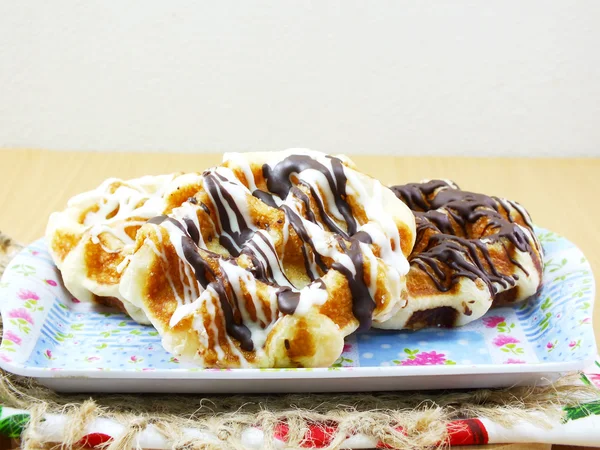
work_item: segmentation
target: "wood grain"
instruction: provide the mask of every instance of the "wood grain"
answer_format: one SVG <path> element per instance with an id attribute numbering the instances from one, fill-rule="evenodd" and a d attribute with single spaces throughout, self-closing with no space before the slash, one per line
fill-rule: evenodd
<path id="1" fill-rule="evenodd" d="M 565 236 L 582 249 L 591 263 L 594 273 L 600 273 L 600 234 L 597 227 L 600 221 L 599 194 L 600 159 L 545 159 L 426 157 L 352 156 L 359 169 L 378 178 L 385 184 L 398 184 L 430 178 L 450 178 L 464 189 L 506 197 L 520 202 L 529 210 L 536 224 Z M 48 216 L 53 211 L 63 209 L 71 196 L 94 187 L 107 177 L 127 178 L 178 171 L 200 171 L 221 161 L 221 154 L 171 154 L 51 152 L 36 150 L 0 150 L 0 212 L 0 229 L 24 244 L 42 236 Z M 600 314 L 597 300 L 594 315 L 594 330 L 600 330 Z"/>

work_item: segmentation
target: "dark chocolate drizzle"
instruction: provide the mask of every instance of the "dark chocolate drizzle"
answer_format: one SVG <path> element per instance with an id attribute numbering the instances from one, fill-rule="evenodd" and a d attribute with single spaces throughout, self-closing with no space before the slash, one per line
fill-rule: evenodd
<path id="1" fill-rule="evenodd" d="M 276 208 L 278 207 L 274 199 L 273 195 L 267 192 L 262 190 L 257 189 L 252 192 L 252 195 L 271 207 Z"/>
<path id="2" fill-rule="evenodd" d="M 509 260 L 524 271 L 524 267 L 516 262 L 513 253 L 515 248 L 522 252 L 529 252 L 535 262 L 539 258 L 532 247 L 531 239 L 523 229 L 515 223 L 513 214 L 518 214 L 526 225 L 532 230 L 529 218 L 525 215 L 509 201 L 480 194 L 463 191 L 456 186 L 441 180 L 434 180 L 424 183 L 417 183 L 391 187 L 392 191 L 415 213 L 417 227 L 417 245 L 422 239 L 427 239 L 425 248 L 409 257 L 411 265 L 419 268 L 428 274 L 438 290 L 443 292 L 448 291 L 463 277 L 473 280 L 480 279 L 486 283 L 493 295 L 497 292 L 495 283 L 507 288 L 515 285 L 519 275 L 504 275 L 493 263 L 487 246 L 481 239 L 485 238 L 490 243 L 501 242 Z M 477 235 L 472 235 L 473 224 L 486 217 L 487 223 L 482 231 Z M 508 242 L 512 244 L 514 250 L 507 247 Z M 450 277 L 444 268 L 450 268 Z M 538 249 L 537 244 L 534 239 L 534 246 Z"/>
<path id="3" fill-rule="evenodd" d="M 324 175 L 332 192 L 336 206 L 344 218 L 347 228 L 345 235 L 353 235 L 357 229 L 357 224 L 350 207 L 346 200 L 346 182 L 347 182 L 342 163 L 338 158 L 330 157 L 332 165 L 332 172 L 329 171 L 326 166 L 307 155 L 291 155 L 280 162 L 272 168 L 266 164 L 263 167 L 263 174 L 266 180 L 268 190 L 276 194 L 281 198 L 286 198 L 291 189 L 296 188 L 292 183 L 290 178 L 292 174 L 298 174 L 305 170 L 312 169 L 319 171 Z M 327 214 L 327 219 L 322 217 L 331 231 L 340 232 L 340 229 L 331 218 Z M 321 203 L 319 195 L 314 190 L 311 194 L 317 203 Z M 310 210 L 310 204 L 308 204 L 306 209 Z M 309 216 L 309 220 L 313 221 Z"/>
<path id="4" fill-rule="evenodd" d="M 251 337 L 251 331 L 240 321 L 236 321 L 234 310 L 232 304 L 238 309 L 237 304 L 238 298 L 230 300 L 225 282 L 226 277 L 224 273 L 220 276 L 212 270 L 206 259 L 211 258 L 217 261 L 221 256 L 207 250 L 200 250 L 205 254 L 200 256 L 198 247 L 199 237 L 199 231 L 191 219 L 184 218 L 187 229 L 176 219 L 163 215 L 148 220 L 148 223 L 159 225 L 165 222 L 173 223 L 183 234 L 181 242 L 184 256 L 193 269 L 196 279 L 205 290 L 209 285 L 213 287 L 219 298 L 225 321 L 225 327 L 228 334 L 232 337 L 240 342 L 240 346 L 243 350 L 252 351 L 254 347 Z M 235 298 L 235 294 L 231 288 L 232 293 Z"/>
<path id="5" fill-rule="evenodd" d="M 181 223 L 173 218 L 170 217 L 165 215 L 161 215 L 155 217 L 148 220 L 147 223 L 152 224 L 159 225 L 166 221 L 171 223 L 181 230 L 181 231 L 185 233 L 186 231 Z"/>
<path id="6" fill-rule="evenodd" d="M 257 232 L 247 243 L 242 253 L 248 256 L 251 260 L 253 264 L 253 268 L 249 270 L 260 280 L 272 284 L 277 284 L 273 273 L 273 269 L 269 263 L 269 256 L 265 252 L 255 241 L 259 239 L 267 245 L 267 250 L 275 261 L 281 274 L 290 285 L 293 285 L 286 275 L 281 265 L 281 262 L 271 241 L 261 232 Z"/>
<path id="7" fill-rule="evenodd" d="M 250 330 L 245 326 L 241 320 L 237 321 L 235 317 L 235 313 L 232 305 L 235 305 L 237 310 L 237 298 L 232 301 L 229 297 L 227 287 L 225 283 L 226 277 L 224 273 L 219 275 L 213 271 L 206 259 L 211 258 L 221 258 L 216 254 L 202 249 L 204 256 L 199 255 L 199 250 L 195 242 L 188 236 L 184 235 L 181 242 L 185 258 L 192 267 L 196 278 L 203 288 L 206 289 L 210 286 L 214 289 L 219 298 L 225 321 L 225 327 L 228 334 L 232 337 L 240 342 L 240 346 L 243 350 L 252 351 L 254 348 Z M 235 293 L 230 289 L 234 297 Z"/>
<path id="8" fill-rule="evenodd" d="M 268 192 L 260 189 L 253 190 L 252 195 L 269 206 L 281 210 L 302 243 L 302 251 L 306 273 L 312 282 L 319 283 L 322 290 L 326 287 L 320 277 L 329 270 L 328 264 L 347 278 L 353 301 L 353 313 L 359 322 L 359 330 L 370 328 L 375 303 L 365 282 L 364 263 L 360 243 L 372 244 L 371 236 L 363 231 L 357 233 L 358 224 L 346 199 L 346 188 L 347 180 L 341 160 L 330 156 L 331 170 L 310 156 L 300 155 L 291 155 L 272 167 L 264 164 L 263 171 Z M 265 251 L 272 252 L 281 272 L 285 276 L 275 248 L 267 238 L 250 227 L 228 189 L 229 180 L 212 169 L 204 173 L 204 186 L 213 203 L 219 225 L 219 242 L 234 258 L 244 253 L 252 263 L 250 270 L 257 279 L 271 285 L 276 285 L 269 255 Z M 209 251 L 198 248 L 201 235 L 193 220 L 186 218 L 181 222 L 165 216 L 149 221 L 158 225 L 167 219 L 183 232 L 182 243 L 185 258 L 192 267 L 199 283 L 206 290 L 210 285 L 218 295 L 225 321 L 225 327 L 229 335 L 240 342 L 242 349 L 251 351 L 254 347 L 249 329 L 241 322 L 237 298 L 225 273 L 215 273 L 205 258 L 223 258 Z M 318 251 L 302 220 L 307 220 L 334 232 L 339 246 L 350 258 L 354 271 L 337 262 L 327 263 Z M 345 230 L 329 215 L 320 193 L 312 186 L 300 179 L 294 185 L 290 177 L 310 168 L 323 174 L 333 194 L 334 202 L 346 225 Z M 301 294 L 294 288 L 283 286 L 277 292 L 278 309 L 284 314 L 295 314 Z M 290 194 L 304 207 L 298 212 L 286 205 L 277 206 L 275 195 L 284 200 Z M 208 216 L 212 211 L 201 201 L 200 206 Z M 259 245 L 256 239 L 262 239 L 267 245 L 267 250 Z M 233 212 L 234 224 L 228 212 Z M 320 220 L 315 216 L 315 206 Z"/>
<path id="9" fill-rule="evenodd" d="M 353 314 L 359 322 L 359 327 L 357 331 L 363 331 L 369 329 L 372 323 L 372 316 L 376 305 L 364 280 L 364 268 L 363 255 L 360 246 L 360 240 L 352 236 L 349 240 L 349 246 L 345 245 L 344 241 L 339 241 L 346 253 L 350 258 L 355 269 L 355 275 L 353 275 L 350 269 L 338 262 L 333 263 L 332 268 L 343 274 L 346 278 L 352 295 L 353 307 Z M 360 238 L 365 238 L 362 233 Z"/>
<path id="10" fill-rule="evenodd" d="M 278 307 L 281 312 L 285 314 L 294 314 L 299 303 L 300 296 L 300 292 L 294 291 L 288 287 L 282 287 L 277 294 Z"/>
<path id="11" fill-rule="evenodd" d="M 365 232 L 356 233 L 358 226 L 346 197 L 346 188 L 347 180 L 342 162 L 338 158 L 330 157 L 332 170 L 309 156 L 303 155 L 291 155 L 272 167 L 264 164 L 263 171 L 268 190 L 282 198 L 286 198 L 290 193 L 304 205 L 304 212 L 306 219 L 314 223 L 318 223 L 312 210 L 310 199 L 314 201 L 322 223 L 339 238 L 338 243 L 343 251 L 347 253 L 355 270 L 355 274 L 348 268 L 337 262 L 332 263 L 331 268 L 340 272 L 347 278 L 353 301 L 353 313 L 359 322 L 359 330 L 368 329 L 371 325 L 375 303 L 364 280 L 363 257 L 359 242 L 372 243 L 371 237 Z M 309 198 L 297 185 L 292 185 L 291 174 L 299 174 L 306 169 L 313 169 L 322 173 L 326 179 L 333 196 L 336 207 L 344 219 L 346 226 L 345 230 L 340 227 L 332 217 L 328 215 L 320 195 L 314 187 L 299 179 L 298 183 L 308 189 L 311 194 Z M 289 222 L 303 244 L 302 250 L 306 272 L 312 282 L 322 276 L 312 269 L 310 254 L 323 274 L 329 269 L 313 243 L 313 242 L 302 222 L 302 218 L 286 204 L 279 208 L 284 211 Z M 278 295 L 278 303 L 282 312 L 292 314 L 299 302 L 299 294 L 288 289 L 282 289 Z M 267 197 L 265 203 L 270 202 Z"/>
<path id="12" fill-rule="evenodd" d="M 294 314 L 298 306 L 300 299 L 300 292 L 294 291 L 288 287 L 283 287 L 279 289 L 277 294 L 278 304 L 279 310 L 285 314 Z M 315 282 L 319 287 L 319 289 L 326 289 L 325 283 L 320 279 Z"/>
<path id="13" fill-rule="evenodd" d="M 218 218 L 222 231 L 219 237 L 219 243 L 233 256 L 239 256 L 242 246 L 254 233 L 245 220 L 233 197 L 228 191 L 224 184 L 229 182 L 226 178 L 215 172 L 207 171 L 204 175 L 204 183 L 210 195 L 217 210 Z M 234 231 L 227 212 L 226 202 L 235 215 L 239 231 Z"/>

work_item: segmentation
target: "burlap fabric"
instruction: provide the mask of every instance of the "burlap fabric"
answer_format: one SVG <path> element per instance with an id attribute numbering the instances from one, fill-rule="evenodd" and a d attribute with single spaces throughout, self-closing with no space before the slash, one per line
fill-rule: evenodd
<path id="1" fill-rule="evenodd" d="M 268 448 L 275 448 L 270 444 L 276 425 L 284 420 L 289 427 L 288 445 L 295 447 L 301 444 L 309 424 L 337 424 L 337 431 L 328 448 L 336 449 L 350 432 L 357 432 L 373 437 L 394 448 L 405 449 L 430 448 L 447 440 L 447 423 L 455 419 L 475 417 L 488 418 L 506 426 L 525 420 L 539 427 L 550 427 L 551 420 L 557 420 L 564 406 L 572 406 L 598 398 L 596 390 L 573 383 L 579 377 L 575 373 L 547 387 L 488 390 L 409 393 L 405 392 L 330 394 L 256 395 L 131 395 L 99 394 L 92 397 L 88 395 L 57 394 L 30 379 L 1 371 L 0 401 L 6 406 L 31 410 L 32 418 L 22 438 L 22 448 L 48 448 L 44 436 L 40 434 L 39 425 L 45 413 L 64 413 L 70 417 L 60 448 L 71 448 L 84 434 L 85 425 L 98 416 L 112 418 L 127 425 L 128 433 L 107 445 L 108 450 L 130 448 L 137 433 L 149 424 L 156 426 L 172 444 L 173 449 L 245 449 L 241 436 L 242 430 L 250 426 L 259 426 L 265 433 Z M 190 442 L 185 440 L 181 430 L 187 426 L 213 432 L 220 440 L 219 444 L 198 441 Z M 20 246 L 0 231 L 0 274 Z"/>

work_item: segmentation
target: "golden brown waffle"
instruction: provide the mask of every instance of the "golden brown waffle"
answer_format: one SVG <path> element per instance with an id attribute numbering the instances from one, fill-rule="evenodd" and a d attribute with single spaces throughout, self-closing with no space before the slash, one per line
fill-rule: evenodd
<path id="1" fill-rule="evenodd" d="M 125 257 L 132 252 L 137 231 L 148 219 L 171 211 L 173 207 L 180 206 L 191 193 L 197 191 L 198 174 L 173 174 L 160 176 L 149 176 L 127 181 L 109 178 L 94 190 L 72 197 L 66 210 L 51 214 L 46 231 L 46 237 L 50 252 L 57 266 L 61 270 L 64 283 L 68 290 L 81 301 L 95 301 L 122 309 L 140 323 L 149 323 L 143 312 L 121 297 L 118 289 Z"/>
<path id="2" fill-rule="evenodd" d="M 509 200 L 463 191 L 450 181 L 433 180 L 426 182 L 396 186 L 391 189 L 415 213 L 417 225 L 417 240 L 409 258 L 410 268 L 407 283 L 409 294 L 409 304 L 390 320 L 376 326 L 395 329 L 406 328 L 416 329 L 431 326 L 447 327 L 464 325 L 482 316 L 490 307 L 522 301 L 536 294 L 541 285 L 542 275 L 542 248 L 534 232 L 529 214 L 521 205 Z"/>
<path id="3" fill-rule="evenodd" d="M 152 323 L 160 333 L 166 350 L 207 367 L 303 367 L 328 366 L 336 360 L 342 351 L 344 337 L 360 328 L 368 329 L 373 321 L 386 321 L 406 304 L 406 274 L 409 268 L 407 258 L 413 246 L 416 233 L 413 213 L 386 187 L 356 170 L 350 160 L 304 150 L 282 152 L 228 155 L 222 165 L 197 174 L 127 181 L 109 180 L 94 191 L 72 199 L 67 210 L 52 217 L 47 231 L 51 250 L 62 272 L 68 289 L 82 300 L 97 298 L 122 306 L 135 320 Z"/>

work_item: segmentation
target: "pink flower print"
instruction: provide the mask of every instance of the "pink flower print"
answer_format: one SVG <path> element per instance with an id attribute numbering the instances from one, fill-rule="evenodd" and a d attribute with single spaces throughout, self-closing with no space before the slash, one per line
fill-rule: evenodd
<path id="1" fill-rule="evenodd" d="M 13 310 L 9 311 L 8 316 L 9 318 L 20 319 L 24 320 L 29 323 L 33 325 L 33 319 L 27 310 L 23 308 Z"/>
<path id="2" fill-rule="evenodd" d="M 90 356 L 85 358 L 86 362 L 92 362 L 99 361 L 101 358 L 97 356 Z"/>
<path id="3" fill-rule="evenodd" d="M 343 351 L 341 352 L 346 352 L 352 350 L 352 345 L 347 343 L 345 343 L 343 347 Z"/>
<path id="4" fill-rule="evenodd" d="M 35 301 L 39 300 L 39 296 L 34 292 L 30 290 L 26 290 L 22 289 L 18 292 L 17 296 L 22 300 L 35 300 Z"/>
<path id="5" fill-rule="evenodd" d="M 6 355 L 2 353 L 1 355 L 0 353 L 0 359 L 6 362 L 10 362 L 13 360 L 7 356 Z"/>
<path id="6" fill-rule="evenodd" d="M 525 362 L 526 361 L 510 358 L 503 363 L 506 364 L 524 364 Z"/>
<path id="7" fill-rule="evenodd" d="M 556 316 L 556 318 L 560 318 L 561 316 L 561 315 L 559 312 Z"/>
<path id="8" fill-rule="evenodd" d="M 414 359 L 408 359 L 401 362 L 401 365 L 406 366 L 419 365 L 440 365 L 446 363 L 446 359 L 445 354 L 441 354 L 434 351 L 429 352 L 422 352 L 417 354 Z"/>
<path id="9" fill-rule="evenodd" d="M 577 342 L 576 341 L 572 341 L 569 343 L 569 347 L 572 348 L 576 346 L 577 344 Z"/>
<path id="10" fill-rule="evenodd" d="M 583 324 L 587 324 L 591 323 L 591 319 L 592 318 L 588 317 L 584 319 L 580 322 Z"/>
<path id="11" fill-rule="evenodd" d="M 505 318 L 501 316 L 490 316 L 492 317 L 483 318 L 482 320 L 484 324 L 487 328 L 494 328 L 499 324 L 503 322 L 505 322 Z"/>
<path id="12" fill-rule="evenodd" d="M 403 366 L 418 366 L 423 365 L 416 359 L 408 359 L 401 361 L 400 365 L 401 364 Z"/>
<path id="13" fill-rule="evenodd" d="M 74 297 L 70 299 L 73 301 L 71 302 L 76 303 L 81 303 L 81 301 Z"/>
<path id="14" fill-rule="evenodd" d="M 435 351 L 429 352 L 423 352 L 417 355 L 416 359 L 420 361 L 423 365 L 434 365 L 443 364 L 446 359 L 444 354 L 440 354 Z"/>
<path id="15" fill-rule="evenodd" d="M 546 346 L 548 348 L 546 349 L 550 349 L 554 348 L 554 344 L 552 342 L 548 342 Z"/>
<path id="16" fill-rule="evenodd" d="M 143 360 L 144 359 L 135 355 L 132 355 L 129 362 L 134 363 L 142 362 Z"/>
<path id="17" fill-rule="evenodd" d="M 45 282 L 49 285 L 53 287 L 56 287 L 57 286 L 57 282 L 51 279 L 46 279 Z"/>
<path id="18" fill-rule="evenodd" d="M 54 359 L 52 353 L 50 349 L 47 349 L 44 353 L 44 355 L 47 359 L 52 360 Z"/>
<path id="19" fill-rule="evenodd" d="M 142 371 L 153 371 L 156 369 L 154 368 L 143 368 Z"/>
<path id="20" fill-rule="evenodd" d="M 19 345 L 20 345 L 22 341 L 20 337 L 13 332 L 9 330 L 6 330 L 4 334 L 4 339 L 12 341 L 14 344 Z"/>
<path id="21" fill-rule="evenodd" d="M 492 341 L 494 345 L 498 346 L 496 347 L 501 347 L 508 344 L 515 344 L 520 342 L 519 340 L 511 336 L 505 335 L 499 335 Z"/>
<path id="22" fill-rule="evenodd" d="M 39 252 L 34 250 L 32 252 L 31 250 L 31 254 L 34 256 L 36 256 L 40 253 Z"/>

